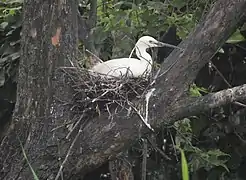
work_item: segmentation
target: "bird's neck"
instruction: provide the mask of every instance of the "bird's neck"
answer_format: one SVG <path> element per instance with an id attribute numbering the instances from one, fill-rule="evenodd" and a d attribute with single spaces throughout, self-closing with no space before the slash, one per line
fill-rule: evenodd
<path id="1" fill-rule="evenodd" d="M 147 54 L 147 47 L 143 46 L 138 46 L 140 47 L 136 47 L 136 55 L 140 60 L 141 63 L 146 64 L 146 66 L 152 67 L 153 62 L 152 58 L 148 52 Z"/>

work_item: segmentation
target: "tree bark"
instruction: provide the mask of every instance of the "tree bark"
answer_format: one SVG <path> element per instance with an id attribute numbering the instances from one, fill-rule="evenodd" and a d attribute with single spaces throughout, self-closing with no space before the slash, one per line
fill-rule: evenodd
<path id="1" fill-rule="evenodd" d="M 189 36 L 186 40 L 181 43 L 180 47 L 185 48 L 184 52 L 174 50 L 162 65 L 160 75 L 157 79 L 154 87 L 155 90 L 150 99 L 149 106 L 149 122 L 152 126 L 157 128 L 164 124 L 169 123 L 184 117 L 182 114 L 173 114 L 173 107 L 177 107 L 177 103 L 187 96 L 188 89 L 189 85 L 193 82 L 200 69 L 208 62 L 236 29 L 239 23 L 244 17 L 246 5 L 246 0 L 240 0 L 233 1 L 229 0 L 218 0 L 204 19 Z M 139 136 L 140 119 L 138 113 L 132 113 L 132 115 L 126 117 L 127 112 L 115 116 L 113 121 L 108 118 L 106 114 L 94 119 L 89 122 L 83 132 L 83 136 L 81 141 L 86 142 L 84 146 L 84 155 L 82 155 L 76 166 L 77 171 L 89 169 L 104 163 L 109 157 L 112 158 L 124 148 L 128 146 L 138 138 Z M 142 136 L 150 131 L 145 128 L 141 130 Z M 210 107 L 217 107 L 223 104 L 219 103 Z M 192 115 L 194 114 L 186 112 L 185 115 Z M 246 97 L 242 94 L 241 99 L 245 99 Z M 180 111 L 177 108 L 176 113 Z M 233 99 L 231 103 L 237 99 Z M 224 101 L 225 105 L 228 101 Z M 142 103 L 142 107 L 146 106 Z"/>
<path id="2" fill-rule="evenodd" d="M 93 33 L 92 29 L 96 27 L 97 19 L 97 0 L 91 0 L 89 1 L 90 3 L 89 17 L 87 20 L 78 14 L 78 28 L 79 26 L 78 33 L 78 39 L 82 41 L 86 48 L 87 49 L 94 53 L 95 55 L 99 56 L 99 52 L 96 50 L 93 37 Z"/>
<path id="3" fill-rule="evenodd" d="M 24 10 L 24 19 L 23 23 L 21 57 L 19 71 L 17 102 L 11 126 L 8 131 L 8 133 L 1 143 L 0 150 L 0 179 L 4 180 L 17 179 L 33 179 L 31 171 L 27 164 L 22 152 L 21 143 L 30 163 L 37 175 L 41 179 L 54 179 L 61 164 L 59 158 L 65 155 L 66 149 L 70 146 L 59 140 L 63 136 L 58 134 L 60 132 L 53 133 L 52 129 L 56 128 L 61 123 L 65 122 L 68 117 L 67 115 L 61 116 L 61 106 L 57 103 L 57 99 L 67 99 L 66 93 L 69 89 L 64 89 L 59 84 L 57 80 L 63 78 L 55 76 L 55 70 L 62 66 L 70 66 L 77 57 L 77 6 L 76 1 L 51 1 L 25 0 L 23 8 Z"/>
<path id="4" fill-rule="evenodd" d="M 22 58 L 20 64 L 18 90 L 18 97 L 12 124 L 7 135 L 1 143 L 0 157 L 1 165 L 0 179 L 30 179 L 32 174 L 24 158 L 20 143 L 24 146 L 24 150 L 31 165 L 40 179 L 58 179 L 62 177 L 66 179 L 79 179 L 78 175 L 100 165 L 113 158 L 126 147 L 139 137 L 139 133 L 149 133 L 148 128 L 139 128 L 141 124 L 138 114 L 132 112 L 130 116 L 126 116 L 126 111 L 114 116 L 113 120 L 108 118 L 108 114 L 103 114 L 99 117 L 89 121 L 84 128 L 80 127 L 76 128 L 68 139 L 65 138 L 69 132 L 69 125 L 76 123 L 67 112 L 66 105 L 72 97 L 68 83 L 61 73 L 55 73 L 55 70 L 62 66 L 68 66 L 76 60 L 77 50 L 77 6 L 74 1 L 56 1 L 52 3 L 48 1 L 38 1 L 26 0 L 24 7 L 24 20 L 22 40 Z M 172 65 L 171 69 L 163 75 L 158 77 L 154 86 L 155 90 L 150 98 L 149 109 L 149 123 L 154 127 L 160 127 L 162 124 L 172 122 L 182 116 L 174 115 L 172 109 L 178 107 L 176 103 L 181 101 L 185 96 L 189 86 L 195 78 L 198 72 L 211 58 L 237 27 L 238 23 L 243 17 L 246 6 L 246 0 L 218 0 L 208 15 L 180 46 L 186 50 L 183 52 L 173 51 L 161 68 L 160 75 Z M 192 115 L 188 113 L 184 115 Z"/>

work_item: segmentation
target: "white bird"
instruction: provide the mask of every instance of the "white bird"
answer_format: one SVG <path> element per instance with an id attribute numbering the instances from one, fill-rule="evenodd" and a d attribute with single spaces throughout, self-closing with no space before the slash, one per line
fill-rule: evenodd
<path id="1" fill-rule="evenodd" d="M 130 77 L 146 77 L 150 75 L 152 68 L 153 62 L 152 58 L 150 54 L 146 52 L 147 49 L 153 47 L 162 47 L 164 46 L 173 48 L 177 48 L 181 49 L 179 47 L 164 43 L 158 41 L 152 37 L 148 36 L 142 36 L 137 42 L 135 46 L 135 48 L 136 56 L 140 59 L 132 58 L 121 58 L 109 60 L 105 62 L 97 64 L 90 69 L 89 71 L 91 72 L 100 74 L 100 76 L 105 76 L 108 78 L 123 77 L 121 76 Z"/>

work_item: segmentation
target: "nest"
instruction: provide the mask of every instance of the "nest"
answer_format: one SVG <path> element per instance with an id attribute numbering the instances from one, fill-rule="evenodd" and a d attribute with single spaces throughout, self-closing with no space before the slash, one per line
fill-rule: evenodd
<path id="1" fill-rule="evenodd" d="M 74 94 L 71 105 L 73 105 L 71 109 L 74 113 L 79 114 L 84 113 L 91 118 L 99 115 L 104 112 L 108 112 L 109 115 L 116 114 L 125 109 L 127 109 L 131 106 L 132 102 L 130 101 L 141 99 L 146 92 L 149 88 L 150 84 L 150 78 L 126 78 L 128 77 L 120 78 L 113 78 L 109 79 L 101 76 L 97 76 L 91 75 L 88 70 L 83 68 L 77 67 L 70 67 L 68 68 L 62 68 L 66 75 L 69 79 L 70 86 Z"/>

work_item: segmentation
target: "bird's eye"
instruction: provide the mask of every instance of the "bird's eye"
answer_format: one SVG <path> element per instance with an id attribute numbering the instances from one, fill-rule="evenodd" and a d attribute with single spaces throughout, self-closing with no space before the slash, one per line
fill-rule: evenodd
<path id="1" fill-rule="evenodd" d="M 151 40 L 149 40 L 149 43 L 155 43 Z"/>

